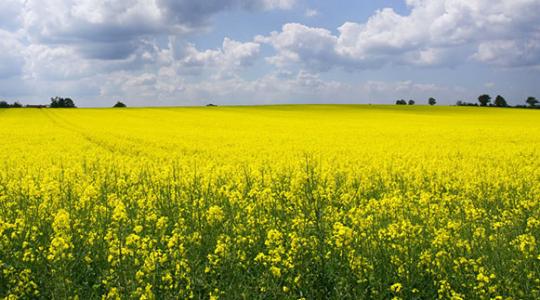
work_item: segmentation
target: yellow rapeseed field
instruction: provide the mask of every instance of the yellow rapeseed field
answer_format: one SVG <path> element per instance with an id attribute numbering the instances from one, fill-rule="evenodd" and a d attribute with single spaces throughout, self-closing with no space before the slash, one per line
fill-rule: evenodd
<path id="1" fill-rule="evenodd" d="M 98 109 L 0 109 L 0 298 L 15 299 L 326 299 L 540 299 L 540 111 L 468 107 L 322 106 L 301 106 Z"/>

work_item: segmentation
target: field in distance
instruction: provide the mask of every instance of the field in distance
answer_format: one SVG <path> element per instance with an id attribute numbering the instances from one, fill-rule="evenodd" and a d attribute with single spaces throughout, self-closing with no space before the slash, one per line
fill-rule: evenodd
<path id="1" fill-rule="evenodd" d="M 262 299 L 338 299 L 387 298 L 422 299 L 446 298 L 459 299 L 540 299 L 540 112 L 534 110 L 467 107 L 389 106 L 375 105 L 294 105 L 284 106 L 102 109 L 0 109 L 0 297 L 107 299 L 127 298 Z"/>

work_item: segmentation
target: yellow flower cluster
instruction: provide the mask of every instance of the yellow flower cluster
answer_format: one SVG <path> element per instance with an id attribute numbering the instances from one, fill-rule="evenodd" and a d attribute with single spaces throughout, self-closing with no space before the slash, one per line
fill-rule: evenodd
<path id="1" fill-rule="evenodd" d="M 300 106 L 181 108 L 42 110 L 0 110 L 0 291 L 0 298 L 13 299 L 55 298 L 92 299 L 477 299 L 540 299 L 540 115 L 538 111 L 459 107 L 326 106 Z"/>

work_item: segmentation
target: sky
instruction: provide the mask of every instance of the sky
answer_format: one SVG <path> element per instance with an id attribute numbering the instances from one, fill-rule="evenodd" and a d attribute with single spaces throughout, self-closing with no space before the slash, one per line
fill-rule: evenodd
<path id="1" fill-rule="evenodd" d="M 523 104 L 527 96 L 540 96 L 540 0 L 381 0 L 377 1 L 355 0 L 81 0 L 0 0 L 0 99 L 28 104 L 48 103 L 52 96 L 71 97 L 81 107 L 110 106 L 119 100 L 130 106 L 169 106 L 217 104 L 222 105 L 244 105 L 302 103 L 393 103 L 398 99 L 412 99 L 424 105 L 429 97 L 435 97 L 439 104 L 453 104 L 458 100 L 474 102 L 480 94 L 503 95 L 510 104 Z"/>

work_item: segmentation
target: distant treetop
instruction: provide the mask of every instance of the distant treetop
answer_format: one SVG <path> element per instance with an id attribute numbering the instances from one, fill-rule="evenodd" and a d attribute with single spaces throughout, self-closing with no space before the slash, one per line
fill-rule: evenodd
<path id="1" fill-rule="evenodd" d="M 76 108 L 74 101 L 70 98 L 53 97 L 55 98 L 51 98 L 51 102 L 50 107 L 53 108 Z"/>
<path id="2" fill-rule="evenodd" d="M 407 101 L 403 99 L 399 100 L 397 100 L 396 103 L 396 105 L 407 105 Z"/>
<path id="3" fill-rule="evenodd" d="M 122 102 L 118 101 L 113 107 L 114 108 L 124 108 L 128 106 Z"/>
<path id="4" fill-rule="evenodd" d="M 507 102 L 504 97 L 503 97 L 500 95 L 498 95 L 495 100 L 495 106 L 500 107 L 506 107 L 508 106 Z"/>
<path id="5" fill-rule="evenodd" d="M 480 96 L 479 95 L 478 100 L 481 106 L 487 106 L 491 101 L 491 96 L 490 96 L 486 94 Z"/>
<path id="6" fill-rule="evenodd" d="M 540 103 L 539 99 L 538 101 L 535 97 L 528 97 L 526 101 L 526 102 L 529 106 L 534 107 L 536 106 L 536 104 Z"/>

